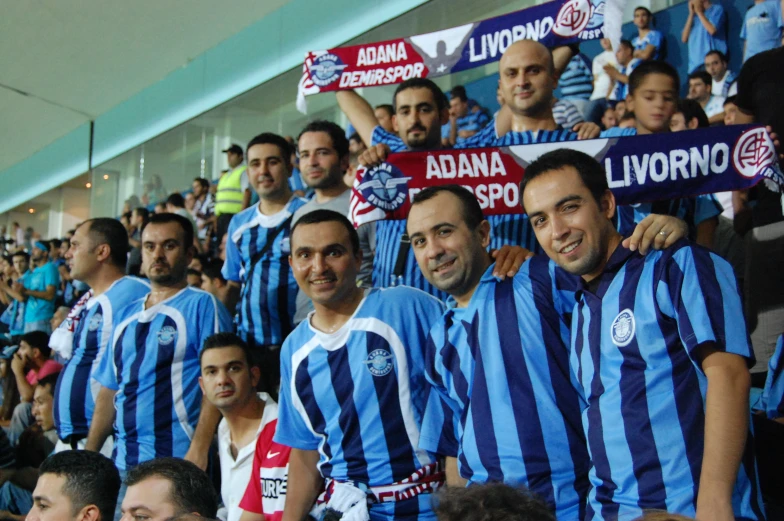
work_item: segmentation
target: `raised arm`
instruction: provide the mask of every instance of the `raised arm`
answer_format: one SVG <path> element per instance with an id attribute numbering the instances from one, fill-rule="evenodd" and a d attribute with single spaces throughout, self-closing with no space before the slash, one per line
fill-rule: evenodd
<path id="1" fill-rule="evenodd" d="M 370 147 L 372 134 L 374 129 L 378 124 L 373 108 L 367 101 L 354 91 L 338 91 L 336 95 L 337 101 L 340 108 L 348 118 L 365 144 Z"/>

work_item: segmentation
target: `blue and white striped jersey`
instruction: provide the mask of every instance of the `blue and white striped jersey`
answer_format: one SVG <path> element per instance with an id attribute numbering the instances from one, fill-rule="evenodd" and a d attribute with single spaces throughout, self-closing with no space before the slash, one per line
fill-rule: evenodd
<path id="1" fill-rule="evenodd" d="M 514 278 L 501 281 L 492 275 L 492 264 L 487 270 L 465 308 L 451 307 L 431 330 L 426 355 L 426 376 L 437 392 L 431 394 L 423 423 L 420 446 L 432 452 L 443 451 L 457 458 L 460 474 L 471 483 L 503 482 L 517 486 L 524 485 L 554 509 L 559 520 L 583 521 L 585 513 L 590 463 L 581 420 L 581 410 L 584 406 L 569 364 L 569 326 L 562 318 L 571 313 L 574 300 L 565 303 L 568 309 L 563 309 L 563 301 L 554 290 L 559 270 L 544 256 L 537 256 L 524 264 Z M 442 424 L 449 422 L 451 412 L 455 427 L 454 432 L 443 434 Z M 451 438 L 459 440 L 459 448 L 443 449 L 450 446 Z M 443 402 L 433 400 L 438 395 Z"/>
<path id="2" fill-rule="evenodd" d="M 189 447 L 200 413 L 202 394 L 197 381 L 200 374 L 199 354 L 206 339 L 215 333 L 232 329 L 231 315 L 215 297 L 204 291 L 187 286 L 173 296 L 145 310 L 146 297 L 127 306 L 116 318 L 111 347 L 102 359 L 94 376 L 102 386 L 117 391 L 115 402 L 116 415 L 114 427 L 115 443 L 113 458 L 118 469 L 125 470 L 144 461 L 160 457 L 184 457 Z"/>
<path id="3" fill-rule="evenodd" d="M 432 296 L 411 288 L 369 289 L 352 317 L 336 333 L 328 334 L 312 328 L 309 318 L 303 321 L 285 341 L 281 353 L 281 384 L 278 426 L 274 441 L 299 449 L 320 451 L 318 466 L 322 475 L 340 481 L 353 480 L 372 486 L 388 485 L 406 478 L 422 467 L 435 461 L 433 455 L 419 448 L 421 422 L 430 388 L 424 376 L 424 352 L 428 331 L 443 313 L 444 305 Z"/>
<path id="4" fill-rule="evenodd" d="M 103 294 L 90 298 L 82 310 L 73 335 L 72 357 L 66 361 L 58 379 L 54 395 L 54 419 L 59 438 L 64 439 L 72 435 L 82 438 L 88 434 L 99 386 L 98 382 L 92 378 L 99 365 L 110 342 L 116 314 L 131 303 L 142 298 L 150 292 L 150 285 L 146 280 L 133 277 L 123 277 L 114 282 Z"/>
<path id="5" fill-rule="evenodd" d="M 754 359 L 744 322 L 742 307 L 731 265 L 710 251 L 682 240 L 669 248 L 642 256 L 619 245 L 599 278 L 580 289 L 572 321 L 572 343 L 571 364 L 589 406 L 583 412 L 583 421 L 593 466 L 589 475 L 592 483 L 586 520 L 631 519 L 641 515 L 643 509 L 662 509 L 694 518 L 704 449 L 705 403 L 708 382 L 696 356 L 696 349 L 705 344 L 745 358 L 750 363 Z M 760 491 L 757 482 L 753 453 L 744 455 L 732 497 L 735 515 L 744 519 L 763 519 Z"/>
<path id="6" fill-rule="evenodd" d="M 371 146 L 383 143 L 389 145 L 391 153 L 398 152 L 407 151 L 408 148 L 401 138 L 397 135 L 389 132 L 379 125 L 374 128 L 371 137 Z"/>
<path id="7" fill-rule="evenodd" d="M 273 215 L 262 215 L 257 205 L 248 208 L 233 217 L 228 230 L 229 240 L 226 246 L 226 258 L 222 271 L 224 278 L 241 284 L 241 296 L 237 306 L 238 322 L 238 334 L 254 346 L 280 345 L 293 328 L 293 319 L 296 308 L 297 285 L 288 262 L 288 256 L 290 252 L 289 237 L 293 213 L 307 203 L 305 199 L 293 197 L 283 210 Z M 253 270 L 253 259 L 264 249 L 264 253 Z"/>

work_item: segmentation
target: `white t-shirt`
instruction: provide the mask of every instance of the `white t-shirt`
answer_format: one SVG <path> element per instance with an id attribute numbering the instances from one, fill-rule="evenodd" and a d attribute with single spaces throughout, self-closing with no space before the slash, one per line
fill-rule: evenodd
<path id="1" fill-rule="evenodd" d="M 722 96 L 726 80 L 730 74 L 730 70 L 726 70 L 724 75 L 720 81 L 712 80 L 711 93 L 714 96 Z"/>
<path id="2" fill-rule="evenodd" d="M 723 106 L 725 98 L 718 96 L 711 96 L 708 102 L 704 108 L 704 110 L 708 118 L 712 117 L 723 112 L 724 111 Z"/>
<path id="3" fill-rule="evenodd" d="M 615 55 L 612 51 L 604 51 L 595 57 L 592 63 L 592 73 L 594 77 L 594 89 L 591 95 L 590 100 L 602 99 L 606 98 L 613 82 L 608 74 L 604 70 L 604 65 L 609 64 L 617 67 L 617 61 Z"/>
<path id="4" fill-rule="evenodd" d="M 224 506 L 227 510 L 226 521 L 239 521 L 242 511 L 239 505 L 243 497 L 250 479 L 257 438 L 263 430 L 265 425 L 271 421 L 277 419 L 277 405 L 268 394 L 263 392 L 257 394 L 260 399 L 265 402 L 265 408 L 254 439 L 239 450 L 236 459 L 231 456 L 231 437 L 226 419 L 222 419 L 218 428 L 218 446 L 221 474 L 221 495 Z"/>

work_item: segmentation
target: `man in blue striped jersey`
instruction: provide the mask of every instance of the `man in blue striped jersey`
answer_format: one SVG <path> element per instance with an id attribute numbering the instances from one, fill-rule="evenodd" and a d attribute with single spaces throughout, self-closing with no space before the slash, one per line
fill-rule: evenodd
<path id="1" fill-rule="evenodd" d="M 557 150 L 544 155 L 528 166 L 521 188 L 524 207 L 543 249 L 559 266 L 576 277 L 577 303 L 573 312 L 571 365 L 587 405 L 583 412 L 583 424 L 593 465 L 589 475 L 592 486 L 586 519 L 633 519 L 649 508 L 663 509 L 704 520 L 764 519 L 748 425 L 749 366 L 754 360 L 731 265 L 709 251 L 685 241 L 644 257 L 625 248 L 611 220 L 617 208 L 601 165 L 588 155 L 572 150 Z"/>
<path id="2" fill-rule="evenodd" d="M 100 385 L 92 378 L 110 342 L 116 315 L 127 305 L 145 296 L 150 290 L 149 284 L 141 279 L 124 276 L 129 247 L 127 231 L 117 219 L 97 218 L 86 221 L 77 227 L 65 257 L 70 266 L 72 277 L 89 285 L 90 291 L 79 300 L 63 323 L 54 331 L 49 345 L 65 359 L 54 394 L 54 418 L 59 440 L 55 451 L 84 448 L 95 406 L 95 401 Z M 102 451 L 108 457 L 111 453 L 111 443 L 107 441 Z"/>
<path id="3" fill-rule="evenodd" d="M 279 347 L 293 328 L 296 307 L 297 287 L 287 260 L 289 253 L 289 234 L 294 212 L 305 204 L 306 200 L 295 196 L 289 186 L 291 152 L 289 143 L 283 137 L 269 133 L 262 133 L 251 140 L 247 145 L 248 173 L 250 184 L 259 197 L 259 203 L 235 215 L 229 224 L 226 260 L 221 272 L 229 284 L 229 300 L 231 310 L 237 301 L 238 333 L 249 345 L 263 373 L 262 383 L 268 391 L 276 392 L 279 375 Z"/>
<path id="4" fill-rule="evenodd" d="M 581 400 L 572 385 L 568 351 L 569 330 L 556 307 L 562 302 L 552 293 L 554 270 L 545 256 L 535 256 L 513 277 L 502 281 L 493 275 L 493 262 L 486 251 L 491 228 L 472 193 L 456 184 L 424 189 L 415 196 L 408 220 L 408 231 L 419 266 L 430 282 L 450 295 L 447 313 L 432 327 L 425 355 L 426 377 L 437 392 L 431 394 L 423 421 L 420 448 L 447 454 L 448 485 L 461 484 L 456 472 L 470 483 L 501 482 L 528 487 L 554 510 L 559 521 L 583 521 L 590 463 L 580 418 Z M 454 430 L 444 434 L 443 423 L 454 424 Z"/>
<path id="5" fill-rule="evenodd" d="M 199 353 L 205 339 L 218 332 L 231 330 L 231 317 L 223 305 L 207 292 L 187 286 L 186 272 L 193 255 L 193 227 L 187 219 L 175 214 L 153 215 L 142 231 L 142 266 L 150 281 L 151 289 L 146 296 L 130 304 L 117 315 L 110 349 L 104 355 L 94 376 L 100 385 L 86 450 L 98 450 L 108 435 L 114 431 L 115 441 L 113 460 L 122 473 L 144 461 L 166 456 L 183 457 L 206 469 L 208 449 L 220 417 L 219 411 L 203 399 L 198 383 L 199 369 Z"/>
<path id="6" fill-rule="evenodd" d="M 364 289 L 355 284 L 362 257 L 357 234 L 345 216 L 328 210 L 317 210 L 301 217 L 292 229 L 290 262 L 300 289 L 313 300 L 314 310 L 284 342 L 281 355 L 281 384 L 278 426 L 274 441 L 292 447 L 283 521 L 304 521 L 326 480 L 326 506 L 360 519 L 369 514 L 371 520 L 434 520 L 430 496 L 445 479 L 434 455 L 419 448 L 419 430 L 429 389 L 424 376 L 424 347 L 430 326 L 442 315 L 443 305 L 436 299 L 414 288 Z"/>

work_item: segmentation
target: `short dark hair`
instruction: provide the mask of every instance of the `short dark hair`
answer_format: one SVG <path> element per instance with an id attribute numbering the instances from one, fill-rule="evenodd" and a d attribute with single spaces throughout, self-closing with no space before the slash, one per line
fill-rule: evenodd
<path id="1" fill-rule="evenodd" d="M 77 227 L 88 225 L 87 232 L 93 245 L 107 244 L 110 249 L 110 255 L 111 263 L 118 267 L 124 268 L 127 263 L 127 258 L 130 248 L 127 231 L 120 222 L 114 219 L 102 217 L 90 219 L 82 223 Z"/>
<path id="2" fill-rule="evenodd" d="M 645 11 L 649 17 L 652 17 L 652 13 L 651 12 L 647 7 L 641 6 L 637 6 L 634 10 L 635 14 L 637 12 L 635 11 L 641 10 Z"/>
<path id="3" fill-rule="evenodd" d="M 168 457 L 146 461 L 129 470 L 125 482 L 127 487 L 135 485 L 145 480 L 156 477 L 169 481 L 171 486 L 170 499 L 177 510 L 176 514 L 191 513 L 196 513 L 204 517 L 215 518 L 217 511 L 219 498 L 210 479 L 205 472 L 192 463 L 183 459 Z"/>
<path id="4" fill-rule="evenodd" d="M 521 202 L 527 184 L 537 177 L 552 171 L 560 170 L 566 167 L 573 167 L 578 173 L 583 183 L 588 189 L 598 204 L 601 204 L 601 198 L 609 188 L 604 170 L 599 162 L 591 156 L 583 152 L 571 149 L 562 148 L 545 153 L 534 161 L 525 169 L 525 173 L 520 184 L 520 198 Z"/>
<path id="5" fill-rule="evenodd" d="M 692 119 L 696 118 L 698 122 L 698 128 L 706 128 L 710 126 L 709 120 L 702 106 L 695 100 L 683 98 L 685 99 L 679 99 L 677 103 L 676 113 L 682 113 L 686 124 L 688 124 Z"/>
<path id="6" fill-rule="evenodd" d="M 431 186 L 422 190 L 415 195 L 411 207 L 415 206 L 433 198 L 440 193 L 450 193 L 457 197 L 462 205 L 462 210 L 463 219 L 469 229 L 474 230 L 485 218 L 480 205 L 473 193 L 461 186 L 454 184 L 449 185 Z"/>
<path id="7" fill-rule="evenodd" d="M 199 183 L 204 189 L 209 189 L 210 185 L 210 181 L 208 179 L 200 177 L 196 177 L 198 178 L 194 178 L 194 181 Z"/>
<path id="8" fill-rule="evenodd" d="M 297 137 L 297 144 L 305 133 L 312 132 L 322 132 L 327 133 L 330 137 L 332 142 L 332 146 L 336 151 L 340 159 L 346 157 L 349 152 L 349 147 L 348 140 L 345 135 L 345 131 L 339 126 L 332 122 L 324 120 L 316 120 L 307 124 Z"/>
<path id="9" fill-rule="evenodd" d="M 54 396 L 54 393 L 60 373 L 60 371 L 54 372 L 56 373 L 51 373 L 42 378 L 38 380 L 37 385 L 39 387 L 46 388 L 51 395 Z"/>
<path id="10" fill-rule="evenodd" d="M 638 65 L 629 76 L 629 93 L 633 94 L 642 83 L 646 77 L 652 74 L 660 74 L 668 76 L 673 80 L 673 84 L 676 90 L 680 84 L 679 76 L 675 68 L 666 62 L 658 60 L 647 60 Z"/>
<path id="11" fill-rule="evenodd" d="M 363 143 L 362 139 L 359 135 L 359 134 L 355 132 L 348 137 L 349 141 L 353 141 L 359 144 L 361 144 Z"/>
<path id="12" fill-rule="evenodd" d="M 436 498 L 435 511 L 439 521 L 556 521 L 548 506 L 525 489 L 517 488 L 501 483 L 487 483 L 464 487 L 446 487 L 441 489 Z"/>
<path id="13" fill-rule="evenodd" d="M 727 97 L 724 101 L 723 106 L 725 106 L 728 104 L 732 104 L 737 105 L 737 96 L 735 95 Z"/>
<path id="14" fill-rule="evenodd" d="M 50 335 L 42 331 L 33 331 L 24 334 L 21 336 L 20 341 L 24 341 L 32 348 L 38 349 L 44 357 L 49 358 L 52 349 L 49 346 L 49 341 Z"/>
<path id="15" fill-rule="evenodd" d="M 253 358 L 248 343 L 243 340 L 239 335 L 229 332 L 221 332 L 208 337 L 205 341 L 199 356 L 200 365 L 202 360 L 204 352 L 208 350 L 229 347 L 237 347 L 241 349 L 249 366 L 253 365 Z"/>
<path id="16" fill-rule="evenodd" d="M 142 219 L 146 221 L 149 217 L 150 211 L 146 208 L 141 206 L 139 207 L 134 208 L 132 212 L 136 212 L 136 214 L 140 216 Z"/>
<path id="17" fill-rule="evenodd" d="M 141 232 L 143 233 L 147 226 L 154 224 L 162 224 L 177 223 L 182 229 L 184 236 L 184 245 L 187 249 L 193 246 L 194 238 L 194 232 L 192 223 L 186 218 L 180 215 L 171 213 L 152 214 L 149 219 L 142 227 Z"/>
<path id="18" fill-rule="evenodd" d="M 39 476 L 46 474 L 52 474 L 65 479 L 61 492 L 71 501 L 73 516 L 88 505 L 94 505 L 98 508 L 102 520 L 107 521 L 113 519 L 117 498 L 121 484 L 119 473 L 111 460 L 98 452 L 78 450 L 69 450 L 52 454 L 42 462 L 39 468 Z"/>
<path id="19" fill-rule="evenodd" d="M 171 205 L 177 208 L 184 208 L 185 204 L 184 197 L 179 192 L 174 192 L 167 197 L 166 203 Z"/>
<path id="20" fill-rule="evenodd" d="M 202 274 L 211 279 L 218 279 L 226 283 L 226 281 L 222 273 L 222 268 L 224 263 L 219 259 L 212 259 L 202 264 Z"/>
<path id="21" fill-rule="evenodd" d="M 696 71 L 689 74 L 688 79 L 691 80 L 699 80 L 703 82 L 706 86 L 710 87 L 712 84 L 712 78 L 710 74 L 706 71 L 700 70 L 701 71 Z"/>
<path id="22" fill-rule="evenodd" d="M 189 275 L 195 275 L 199 277 L 201 277 L 202 273 L 201 271 L 193 268 L 188 268 L 186 271 L 186 276 Z"/>
<path id="23" fill-rule="evenodd" d="M 721 62 L 726 63 L 724 64 L 728 63 L 728 59 L 726 55 L 726 54 L 721 51 L 713 49 L 706 53 L 705 58 L 706 58 L 712 54 L 713 54 L 717 55 Z"/>
<path id="24" fill-rule="evenodd" d="M 399 84 L 394 93 L 393 98 L 393 107 L 395 114 L 397 111 L 397 94 L 403 91 L 414 88 L 425 88 L 431 91 L 438 110 L 440 111 L 449 108 L 449 102 L 443 91 L 431 80 L 424 78 L 412 78 Z"/>
<path id="25" fill-rule="evenodd" d="M 63 242 L 59 239 L 54 238 L 56 239 L 50 239 L 49 242 L 50 246 L 50 250 L 53 249 L 59 249 L 62 243 Z"/>
<path id="26" fill-rule="evenodd" d="M 22 251 L 17 251 L 11 255 L 11 260 L 15 257 L 19 257 L 20 256 L 25 258 L 25 260 L 29 262 L 29 256 L 26 252 Z M 124 229 L 123 230 L 127 238 L 127 231 L 126 233 Z M 118 224 L 122 225 L 118 222 Z"/>
<path id="27" fill-rule="evenodd" d="M 459 99 L 463 102 L 467 102 L 468 99 L 465 87 L 461 85 L 457 85 L 451 89 L 450 93 L 450 97 Z"/>
<path id="28" fill-rule="evenodd" d="M 625 47 L 628 49 L 633 51 L 634 48 L 631 42 L 631 41 L 623 39 L 620 42 L 620 47 Z"/>
<path id="29" fill-rule="evenodd" d="M 376 110 L 380 109 L 386 111 L 390 117 L 394 115 L 395 111 L 394 107 L 390 104 L 380 104 L 375 106 Z"/>
<path id="30" fill-rule="evenodd" d="M 292 147 L 284 137 L 273 133 L 265 132 L 253 137 L 249 142 L 245 151 L 249 151 L 252 146 L 266 144 L 270 144 L 278 147 L 285 164 L 290 166 L 291 159 Z"/>
<path id="31" fill-rule="evenodd" d="M 336 222 L 344 226 L 348 232 L 352 248 L 352 251 L 355 255 L 359 253 L 360 249 L 358 233 L 349 220 L 343 214 L 330 210 L 320 209 L 304 214 L 299 218 L 291 229 L 289 236 L 292 238 L 296 229 L 301 225 L 317 224 L 327 222 Z"/>

